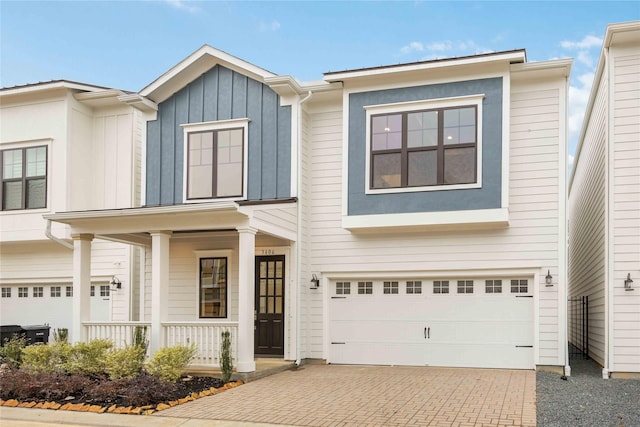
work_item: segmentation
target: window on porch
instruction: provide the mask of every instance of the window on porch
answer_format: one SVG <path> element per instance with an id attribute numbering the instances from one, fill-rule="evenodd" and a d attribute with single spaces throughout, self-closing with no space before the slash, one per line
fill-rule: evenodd
<path id="1" fill-rule="evenodd" d="M 200 318 L 223 318 L 227 317 L 227 257 L 217 257 L 215 258 L 200 258 L 199 293 Z"/>

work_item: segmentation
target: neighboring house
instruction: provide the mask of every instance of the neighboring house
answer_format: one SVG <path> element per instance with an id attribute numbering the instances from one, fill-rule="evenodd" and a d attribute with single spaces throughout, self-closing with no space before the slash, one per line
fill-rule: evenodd
<path id="1" fill-rule="evenodd" d="M 74 294 L 72 282 L 73 249 L 69 227 L 59 224 L 50 224 L 42 216 L 61 211 L 73 211 L 131 207 L 139 204 L 140 194 L 139 170 L 141 163 L 144 114 L 126 102 L 135 102 L 136 95 L 86 84 L 67 81 L 53 81 L 0 89 L 0 174 L 2 181 L 0 192 L 0 285 L 0 324 L 37 325 L 49 324 L 53 329 L 62 328 L 74 329 L 72 318 Z M 98 240 L 93 248 L 92 275 L 87 282 L 92 314 L 90 321 L 129 320 L 136 317 L 138 306 L 131 284 L 139 281 L 131 273 L 138 251 L 135 247 Z M 122 282 L 121 289 L 112 292 L 109 283 L 114 275 Z"/>
<path id="2" fill-rule="evenodd" d="M 566 173 L 567 96 L 571 59 L 527 63 L 524 50 L 330 73 L 322 81 L 301 83 L 288 76 L 277 75 L 205 45 L 138 93 L 139 101 L 157 106 L 157 115 L 147 122 L 142 206 L 123 209 L 107 206 L 101 210 L 59 209 L 45 218 L 70 226 L 74 244 L 73 286 L 79 302 L 74 320 L 74 341 L 103 336 L 122 341 L 137 327 L 149 327 L 151 350 L 178 343 L 198 345 L 197 365 L 217 366 L 221 331 L 232 331 L 234 362 L 239 372 L 255 371 L 255 358 L 267 355 L 291 360 L 322 359 L 329 363 L 495 367 L 531 369 L 543 365 L 567 368 L 566 307 Z M 140 296 L 140 321 L 90 323 L 88 282 L 95 265 L 96 236 L 141 247 L 143 262 Z"/>
<path id="3" fill-rule="evenodd" d="M 578 145 L 569 188 L 569 297 L 588 297 L 588 306 L 584 318 L 586 340 L 572 333 L 569 340 L 577 345 L 583 345 L 588 356 L 601 365 L 603 377 L 622 376 L 626 373 L 640 373 L 640 21 L 608 25 Z"/>

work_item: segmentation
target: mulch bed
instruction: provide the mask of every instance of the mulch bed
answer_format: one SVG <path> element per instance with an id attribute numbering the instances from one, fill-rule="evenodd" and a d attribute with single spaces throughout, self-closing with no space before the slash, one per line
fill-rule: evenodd
<path id="1" fill-rule="evenodd" d="M 0 406 L 69 410 L 87 412 L 107 412 L 133 414 L 148 414 L 216 393 L 241 385 L 241 381 L 224 384 L 220 378 L 202 376 L 185 376 L 175 383 L 166 382 L 149 375 L 144 375 L 128 380 L 111 380 L 99 375 L 89 376 L 54 374 L 30 374 L 24 371 L 16 370 L 0 374 Z"/>

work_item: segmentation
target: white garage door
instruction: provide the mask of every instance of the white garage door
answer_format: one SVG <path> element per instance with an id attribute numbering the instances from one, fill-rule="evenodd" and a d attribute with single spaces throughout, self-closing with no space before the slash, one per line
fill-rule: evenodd
<path id="1" fill-rule="evenodd" d="M 345 364 L 367 364 L 532 369 L 534 365 L 533 350 L 533 316 L 532 279 L 514 279 L 359 281 L 341 281 L 332 283 L 330 306 L 330 363 Z"/>

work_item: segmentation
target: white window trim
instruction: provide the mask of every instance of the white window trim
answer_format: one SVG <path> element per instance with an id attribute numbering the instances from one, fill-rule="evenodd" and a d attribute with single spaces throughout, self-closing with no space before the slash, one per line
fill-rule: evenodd
<path id="1" fill-rule="evenodd" d="M 476 94 L 467 96 L 394 103 L 364 106 L 366 113 L 366 137 L 365 182 L 365 194 L 383 194 L 451 190 L 482 188 L 482 104 L 485 94 Z M 477 106 L 477 119 L 476 128 L 477 132 L 476 151 L 476 183 L 467 184 L 441 185 L 429 186 L 376 189 L 370 189 L 371 155 L 371 115 L 388 114 L 439 108 L 462 107 L 465 106 Z"/>
<path id="2" fill-rule="evenodd" d="M 189 204 L 216 201 L 229 201 L 242 200 L 246 199 L 247 192 L 248 164 L 248 125 L 250 120 L 247 118 L 234 119 L 217 121 L 182 124 L 180 125 L 183 129 L 184 140 L 183 147 L 183 203 Z M 188 137 L 189 133 L 197 132 L 216 131 L 230 129 L 236 129 L 243 128 L 243 182 L 242 195 L 238 196 L 221 198 L 197 199 L 187 199 L 188 169 Z"/>
<path id="3" fill-rule="evenodd" d="M 233 251 L 230 249 L 224 249 L 220 250 L 201 250 L 193 251 L 196 257 L 195 270 L 195 305 L 194 320 L 198 321 L 217 322 L 226 322 L 231 321 L 230 304 L 231 296 L 229 292 L 230 288 L 230 280 L 232 268 L 232 257 Z M 200 263 L 202 258 L 227 258 L 227 273 L 226 308 L 226 317 L 200 318 Z"/>

